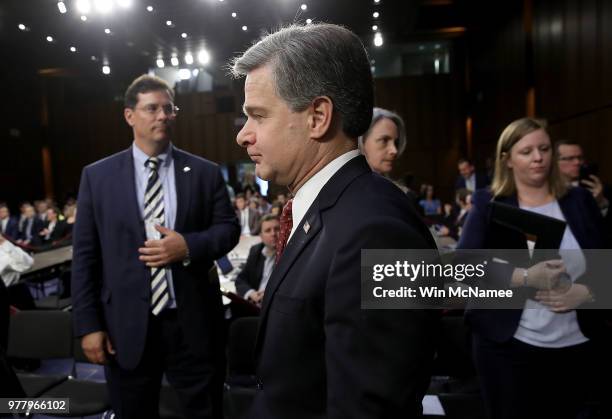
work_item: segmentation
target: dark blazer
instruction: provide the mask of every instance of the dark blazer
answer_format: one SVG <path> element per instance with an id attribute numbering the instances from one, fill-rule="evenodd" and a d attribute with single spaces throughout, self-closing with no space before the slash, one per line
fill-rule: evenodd
<path id="1" fill-rule="evenodd" d="M 260 227 L 260 216 L 258 212 L 254 210 L 247 206 L 248 216 L 248 222 L 251 235 L 258 235 Z M 236 210 L 236 215 L 239 221 L 241 220 L 241 211 Z"/>
<path id="2" fill-rule="evenodd" d="M 18 235 L 18 239 L 27 240 L 28 236 L 27 231 L 30 226 L 30 246 L 37 246 L 42 244 L 42 239 L 39 235 L 39 232 L 44 228 L 44 224 L 36 215 L 32 218 L 24 220 L 23 224 L 20 229 Z"/>
<path id="3" fill-rule="evenodd" d="M 527 256 L 527 243 L 524 235 L 516 231 L 491 223 L 491 208 L 489 204 L 493 198 L 490 190 L 480 190 L 473 193 L 472 208 L 465 223 L 458 246 L 459 249 L 524 249 Z M 603 219 L 591 194 L 582 188 L 571 188 L 558 202 L 565 219 L 582 249 L 597 249 L 606 247 L 603 232 Z M 510 340 L 516 332 L 523 310 L 504 310 L 466 310 L 466 319 L 474 332 L 500 343 Z M 578 322 L 583 333 L 588 337 L 593 337 L 602 332 L 600 321 L 593 318 L 596 310 L 577 310 Z M 505 278 L 505 283 L 508 287 L 514 267 L 511 263 L 504 266 L 498 266 L 494 276 L 500 278 Z M 497 201 L 518 207 L 517 196 L 495 198 Z M 515 298 L 525 300 L 529 294 L 527 290 L 520 288 L 514 290 Z M 589 275 L 585 274 L 575 282 L 588 283 Z M 527 266 L 524 264 L 516 266 Z"/>
<path id="4" fill-rule="evenodd" d="M 58 220 L 55 225 L 54 229 L 51 233 L 49 239 L 42 238 L 44 243 L 51 244 L 65 238 L 70 232 L 68 224 L 63 220 Z M 44 228 L 48 228 L 49 222 L 47 221 Z"/>
<path id="5" fill-rule="evenodd" d="M 18 237 L 19 232 L 18 223 L 17 219 L 13 218 L 14 217 L 9 217 L 6 227 L 4 232 L 1 232 L 3 235 L 11 240 L 16 240 Z"/>
<path id="6" fill-rule="evenodd" d="M 476 178 L 476 190 L 480 189 L 485 188 L 490 184 L 490 180 L 488 176 L 484 173 L 480 172 L 475 172 Z M 455 185 L 455 190 L 466 188 L 466 184 L 464 176 L 459 175 L 456 180 Z"/>
<path id="7" fill-rule="evenodd" d="M 145 227 L 137 202 L 132 152 L 131 148 L 85 167 L 82 174 L 78 198 L 78 214 L 73 237 L 74 249 L 72 267 L 72 293 L 75 333 L 80 336 L 97 331 L 108 331 L 117 353 L 116 358 L 122 368 L 133 368 L 138 364 L 143 352 L 150 310 L 150 270 L 139 259 L 138 249 L 145 241 Z M 174 230 L 182 234 L 188 245 L 191 262 L 186 268 L 181 262 L 171 265 L 179 320 L 183 332 L 192 350 L 207 355 L 212 350 L 222 322 L 221 300 L 219 285 L 208 281 L 208 272 L 214 261 L 229 252 L 237 243 L 239 236 L 239 226 L 229 200 L 223 178 L 217 165 L 199 157 L 174 148 L 173 153 L 177 199 L 177 212 Z"/>
<path id="8" fill-rule="evenodd" d="M 361 310 L 361 249 L 392 248 L 435 249 L 435 244 L 430 234 L 400 189 L 386 179 L 372 172 L 362 155 L 347 162 L 325 185 L 309 209 L 289 242 L 267 285 L 256 346 L 258 391 L 250 414 L 251 418 L 281 419 L 324 418 L 335 419 L 390 418 L 408 418 L 420 416 L 422 396 L 428 387 L 438 313 L 424 310 Z"/>
<path id="9" fill-rule="evenodd" d="M 239 275 L 237 277 L 235 282 L 237 293 L 242 297 L 251 289 L 257 290 L 261 282 L 266 258 L 261 254 L 264 246 L 262 242 L 251 247 L 249 253 L 246 263 Z"/>

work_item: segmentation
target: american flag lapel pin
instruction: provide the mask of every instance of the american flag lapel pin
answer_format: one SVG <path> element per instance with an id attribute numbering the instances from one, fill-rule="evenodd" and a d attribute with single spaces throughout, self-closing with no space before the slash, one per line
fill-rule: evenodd
<path id="1" fill-rule="evenodd" d="M 310 228 L 310 224 L 306 221 L 303 226 L 303 229 L 306 234 L 308 234 Z"/>

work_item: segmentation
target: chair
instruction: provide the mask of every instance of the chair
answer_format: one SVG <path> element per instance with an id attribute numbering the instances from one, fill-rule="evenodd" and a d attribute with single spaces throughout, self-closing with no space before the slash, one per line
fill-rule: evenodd
<path id="1" fill-rule="evenodd" d="M 227 353 L 228 363 L 228 374 L 225 387 L 224 404 L 228 419 L 238 419 L 243 417 L 249 408 L 256 394 L 255 363 L 255 344 L 259 319 L 258 317 L 242 317 L 233 321 L 230 327 L 229 332 Z"/>
<path id="2" fill-rule="evenodd" d="M 72 326 L 70 313 L 59 311 L 49 311 L 41 312 L 33 310 L 16 312 L 10 319 L 7 356 L 18 358 L 32 358 L 40 360 L 63 358 L 70 358 L 72 354 Z M 17 376 L 25 392 L 28 397 L 37 397 L 54 386 L 68 379 L 68 375 L 44 375 L 19 372 Z"/>

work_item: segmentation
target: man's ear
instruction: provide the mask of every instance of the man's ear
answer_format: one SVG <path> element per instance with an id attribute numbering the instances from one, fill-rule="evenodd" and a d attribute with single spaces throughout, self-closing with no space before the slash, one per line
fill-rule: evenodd
<path id="1" fill-rule="evenodd" d="M 308 122 L 311 138 L 320 139 L 324 137 L 328 132 L 332 124 L 333 108 L 333 102 L 328 96 L 322 96 L 314 99 L 310 107 L 311 109 Z"/>
<path id="2" fill-rule="evenodd" d="M 124 107 L 124 117 L 129 126 L 134 126 L 133 118 L 134 116 L 134 110 L 126 107 L 125 109 Z"/>

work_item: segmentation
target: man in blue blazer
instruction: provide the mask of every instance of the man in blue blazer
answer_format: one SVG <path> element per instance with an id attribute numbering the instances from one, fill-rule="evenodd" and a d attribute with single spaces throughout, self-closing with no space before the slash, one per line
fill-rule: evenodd
<path id="1" fill-rule="evenodd" d="M 10 212 L 8 206 L 4 204 L 0 204 L 0 233 L 4 236 L 14 241 L 17 240 L 19 231 L 18 224 L 17 220 L 10 216 Z"/>
<path id="2" fill-rule="evenodd" d="M 174 147 L 170 141 L 177 110 L 172 89 L 160 78 L 145 75 L 136 79 L 126 91 L 124 117 L 133 130 L 134 142 L 130 148 L 85 167 L 82 174 L 78 199 L 78 216 L 74 231 L 74 251 L 72 271 L 72 291 L 75 331 L 82 339 L 82 347 L 90 361 L 104 365 L 113 408 L 119 418 L 158 418 L 159 389 L 163 373 L 177 392 L 187 418 L 222 418 L 220 402 L 223 369 L 222 310 L 219 285 L 208 281 L 208 273 L 214 261 L 234 247 L 239 237 L 239 228 L 220 170 L 215 164 Z"/>
<path id="3" fill-rule="evenodd" d="M 294 196 L 283 209 L 277 254 L 278 262 L 267 285 L 256 346 L 258 391 L 250 414 L 251 418 L 282 419 L 354 419 L 411 418 L 422 416 L 421 400 L 428 386 L 436 328 L 436 313 L 416 310 L 361 310 L 361 249 L 436 248 L 432 237 L 401 190 L 382 176 L 373 173 L 357 148 L 357 138 L 366 131 L 372 118 L 373 90 L 369 59 L 359 38 L 345 28 L 328 24 L 312 24 L 304 26 L 294 25 L 267 36 L 234 61 L 234 76 L 246 76 L 244 111 L 249 119 L 236 138 L 255 163 L 258 177 L 287 186 Z"/>

